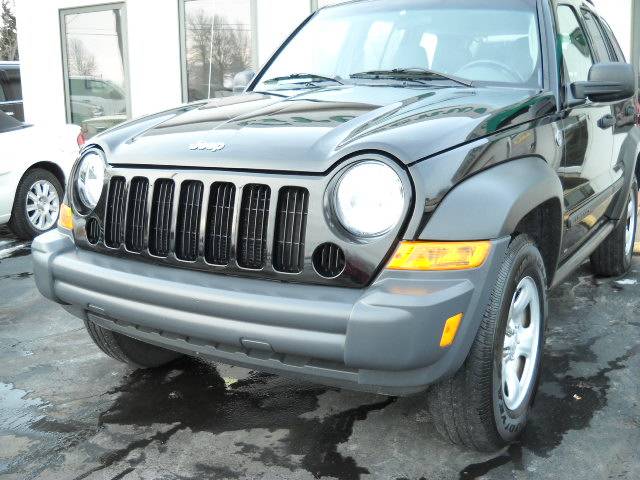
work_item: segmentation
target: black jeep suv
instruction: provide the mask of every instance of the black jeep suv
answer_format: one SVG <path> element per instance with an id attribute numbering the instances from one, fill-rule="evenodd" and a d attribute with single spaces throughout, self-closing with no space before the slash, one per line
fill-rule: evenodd
<path id="1" fill-rule="evenodd" d="M 82 319 L 94 341 L 108 355 L 140 367 L 156 367 L 184 354 L 344 387 L 395 395 L 423 393 L 439 430 L 454 442 L 489 451 L 516 439 L 526 422 L 539 377 L 547 310 L 547 293 L 589 257 L 596 274 L 614 276 L 629 270 L 634 242 L 640 129 L 636 126 L 635 77 L 610 29 L 589 4 L 576 0 L 367 0 L 322 9 L 305 21 L 264 66 L 239 96 L 189 105 L 124 124 L 96 137 L 83 149 L 74 169 L 58 230 L 39 237 L 32 246 L 39 291 Z"/>

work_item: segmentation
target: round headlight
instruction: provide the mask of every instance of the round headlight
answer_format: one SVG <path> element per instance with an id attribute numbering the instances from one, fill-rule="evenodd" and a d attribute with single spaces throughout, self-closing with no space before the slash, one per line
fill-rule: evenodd
<path id="1" fill-rule="evenodd" d="M 340 179 L 335 190 L 334 206 L 338 219 L 344 228 L 353 235 L 360 237 L 376 237 L 386 234 L 396 226 L 402 217 L 404 206 L 404 194 L 402 181 L 396 172 L 389 166 L 379 161 L 366 161 L 354 165 L 346 171 Z"/>
<path id="2" fill-rule="evenodd" d="M 78 197 L 84 207 L 91 210 L 96 207 L 102 194 L 105 175 L 105 161 L 101 153 L 96 150 L 91 150 L 82 157 L 77 171 L 76 180 L 76 185 Z"/>

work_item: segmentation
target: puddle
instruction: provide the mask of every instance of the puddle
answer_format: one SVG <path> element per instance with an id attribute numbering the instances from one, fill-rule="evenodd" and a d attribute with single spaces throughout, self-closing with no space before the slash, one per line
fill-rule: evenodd
<path id="1" fill-rule="evenodd" d="M 30 242 L 23 243 L 0 249 L 0 260 L 27 256 L 31 254 Z"/>
<path id="2" fill-rule="evenodd" d="M 29 392 L 15 388 L 13 384 L 0 383 L 0 431 L 20 432 L 26 430 L 33 423 L 43 417 L 42 410 L 47 404 L 39 398 L 33 399 L 27 399 Z"/>
<path id="3" fill-rule="evenodd" d="M 537 395 L 532 419 L 523 437 L 523 444 L 537 455 L 545 457 L 562 442 L 564 436 L 568 431 L 587 429 L 595 413 L 607 406 L 607 395 L 611 385 L 610 374 L 626 368 L 626 362 L 640 352 L 640 345 L 629 350 L 623 355 L 607 363 L 605 367 L 592 375 L 577 377 L 566 375 L 572 361 L 587 361 L 595 356 L 589 351 L 584 356 L 580 353 L 590 346 L 585 347 L 574 346 L 562 351 L 552 352 L 547 356 L 543 373 L 543 385 Z"/>
<path id="4" fill-rule="evenodd" d="M 206 432 L 214 434 L 249 429 L 285 430 L 289 432 L 282 442 L 282 452 L 246 444 L 236 444 L 242 452 L 257 458 L 266 465 L 279 466 L 293 471 L 302 468 L 318 477 L 329 476 L 342 480 L 355 480 L 370 472 L 357 464 L 353 458 L 344 456 L 338 452 L 338 445 L 349 439 L 355 422 L 365 420 L 370 412 L 383 409 L 396 399 L 381 397 L 379 402 L 361 406 L 322 418 L 300 418 L 304 414 L 317 410 L 318 396 L 327 391 L 326 387 L 284 381 L 267 374 L 256 373 L 245 379 L 226 383 L 213 366 L 193 359 L 183 358 L 166 367 L 155 371 L 139 370 L 130 375 L 124 385 L 109 393 L 120 393 L 110 409 L 100 415 L 99 425 L 151 426 L 155 424 L 173 425 L 170 429 L 131 443 L 124 448 L 107 453 L 99 459 L 101 466 L 77 477 L 78 480 L 126 459 L 132 469 L 142 460 L 131 460 L 129 456 L 133 450 L 142 449 L 155 442 L 163 443 L 179 430 L 190 429 L 193 433 Z M 235 478 L 232 472 L 225 472 L 225 478 Z M 291 456 L 302 459 L 297 463 L 292 463 Z M 201 466 L 205 471 L 212 467 Z M 203 472 L 215 477 L 212 472 Z"/>
<path id="5" fill-rule="evenodd" d="M 21 272 L 23 273 L 12 274 L 1 276 L 0 275 L 0 280 L 12 279 L 17 280 L 27 279 L 32 277 L 34 273 L 30 272 Z"/>
<path id="6" fill-rule="evenodd" d="M 486 461 L 469 465 L 462 470 L 459 475 L 459 480 L 474 480 L 482 477 L 492 471 L 502 466 L 512 463 L 515 470 L 520 471 L 524 471 L 524 468 L 522 460 L 522 446 L 518 444 L 515 444 L 511 446 L 503 453 Z"/>

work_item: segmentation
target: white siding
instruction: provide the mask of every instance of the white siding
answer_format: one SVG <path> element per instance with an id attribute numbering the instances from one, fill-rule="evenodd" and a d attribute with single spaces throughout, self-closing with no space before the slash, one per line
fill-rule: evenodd
<path id="1" fill-rule="evenodd" d="M 126 0 L 127 22 L 131 108 L 134 117 L 178 105 L 182 100 L 178 0 Z M 59 9 L 104 4 L 104 0 L 20 0 L 16 3 L 26 120 L 40 125 L 66 122 L 59 16 Z M 276 48 L 310 12 L 312 0 L 257 0 L 258 59 L 260 64 L 265 63 Z M 613 28 L 626 54 L 630 56 L 631 44 L 631 0 L 595 0 L 598 8 Z"/>
<path id="2" fill-rule="evenodd" d="M 126 0 L 127 25 L 131 108 L 134 117 L 179 105 L 182 101 L 178 0 Z M 62 123 L 66 121 L 59 14 L 60 9 L 105 4 L 104 0 L 19 0 L 16 4 L 21 61 L 25 115 L 28 123 L 49 124 Z M 258 58 L 262 65 L 279 45 L 311 11 L 310 0 L 258 0 L 257 16 L 258 32 Z"/>

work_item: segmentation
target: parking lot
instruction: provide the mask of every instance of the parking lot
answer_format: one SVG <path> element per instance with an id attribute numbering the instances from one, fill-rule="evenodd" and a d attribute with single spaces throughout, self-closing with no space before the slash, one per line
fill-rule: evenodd
<path id="1" fill-rule="evenodd" d="M 543 379 L 530 424 L 521 444 L 492 455 L 483 455 L 452 447 L 441 440 L 435 432 L 421 396 L 396 399 L 333 389 L 221 365 L 210 365 L 186 358 L 158 371 L 134 371 L 104 356 L 90 341 L 80 322 L 40 296 L 33 282 L 29 246 L 14 239 L 6 230 L 0 230 L 0 478 L 13 479 L 303 479 L 323 478 L 350 479 L 635 479 L 640 478 L 640 288 L 640 260 L 636 259 L 631 274 L 615 281 L 593 278 L 587 265 L 552 294 Z"/>

